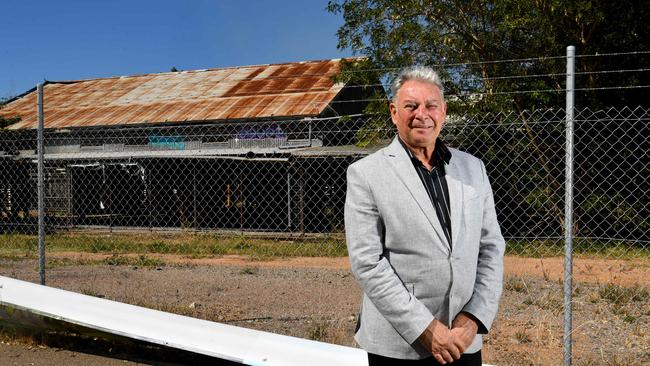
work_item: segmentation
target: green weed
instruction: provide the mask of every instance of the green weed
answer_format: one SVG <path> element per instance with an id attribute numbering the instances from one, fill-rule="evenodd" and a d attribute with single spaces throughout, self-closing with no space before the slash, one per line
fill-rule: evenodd
<path id="1" fill-rule="evenodd" d="M 309 330 L 308 339 L 309 339 L 317 341 L 325 341 L 326 338 L 328 334 L 328 326 L 325 324 L 319 322 L 315 324 L 313 328 Z"/>
<path id="2" fill-rule="evenodd" d="M 625 287 L 610 283 L 600 287 L 598 293 L 601 298 L 608 301 L 613 304 L 618 305 L 624 305 L 630 302 L 646 302 L 650 297 L 650 293 L 647 288 L 637 285 L 629 287 Z"/>
<path id="3" fill-rule="evenodd" d="M 515 337 L 516 341 L 520 344 L 524 344 L 532 342 L 531 341 L 530 337 L 528 335 L 525 331 L 518 331 L 515 333 Z"/>
<path id="4" fill-rule="evenodd" d="M 510 276 L 505 279 L 504 284 L 504 289 L 508 291 L 512 291 L 520 293 L 528 293 L 529 291 L 527 286 L 526 283 L 522 277 L 516 276 Z"/>
<path id="5" fill-rule="evenodd" d="M 115 266 L 121 266 L 126 265 L 144 267 L 155 267 L 164 266 L 166 262 L 153 258 L 149 257 L 145 255 L 140 255 L 136 257 L 132 257 L 124 255 L 113 254 L 109 257 L 104 259 L 102 262 L 105 264 Z"/>
<path id="6" fill-rule="evenodd" d="M 256 275 L 258 271 L 256 268 L 248 267 L 246 267 L 241 270 L 240 271 L 239 273 L 243 275 Z"/>
<path id="7" fill-rule="evenodd" d="M 573 242 L 573 253 L 576 257 L 616 259 L 627 259 L 650 258 L 650 248 L 646 246 L 641 246 L 633 242 L 618 240 L 600 240 L 580 238 L 575 238 Z M 526 240 L 508 240 L 506 243 L 506 254 L 511 255 L 534 258 L 553 257 L 560 257 L 565 255 L 564 240 L 560 238 L 554 239 L 550 238 L 548 239 Z"/>
<path id="8" fill-rule="evenodd" d="M 162 241 L 155 241 L 149 244 L 148 245 L 148 251 L 152 253 L 169 253 L 170 251 L 169 245 L 166 242 Z"/>
<path id="9" fill-rule="evenodd" d="M 322 256 L 337 257 L 348 256 L 343 236 L 322 236 L 307 238 L 293 238 L 289 240 L 271 237 L 251 237 L 244 235 L 225 235 L 179 232 L 181 233 L 114 233 L 110 234 L 102 233 L 93 234 L 65 233 L 51 234 L 46 237 L 47 252 L 79 252 L 125 254 L 167 253 L 184 255 L 196 258 L 209 257 L 216 255 L 244 255 L 254 259 L 267 259 L 304 256 L 311 257 Z M 36 236 L 16 234 L 0 234 L 0 258 L 5 256 L 38 255 Z"/>

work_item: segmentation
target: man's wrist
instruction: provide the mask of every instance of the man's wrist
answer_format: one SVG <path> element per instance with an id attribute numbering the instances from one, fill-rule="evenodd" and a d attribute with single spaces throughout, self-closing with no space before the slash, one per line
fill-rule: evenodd
<path id="1" fill-rule="evenodd" d="M 418 339 L 421 342 L 426 342 L 431 340 L 433 336 L 434 328 L 435 330 L 437 320 L 433 319 L 419 336 Z"/>
<path id="2" fill-rule="evenodd" d="M 462 311 L 464 312 L 459 313 L 452 325 L 454 327 L 463 327 L 472 330 L 477 333 L 481 323 L 477 318 L 470 313 Z"/>

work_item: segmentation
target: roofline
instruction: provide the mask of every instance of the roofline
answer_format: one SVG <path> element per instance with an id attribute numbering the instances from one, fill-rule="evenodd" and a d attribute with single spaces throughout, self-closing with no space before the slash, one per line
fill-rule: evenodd
<path id="1" fill-rule="evenodd" d="M 71 84 L 81 82 L 100 80 L 131 78 L 147 76 L 171 74 L 204 72 L 223 70 L 243 69 L 247 68 L 262 67 L 297 64 L 322 62 L 327 61 L 353 60 L 368 58 L 364 56 L 360 56 L 356 57 L 351 57 L 328 59 L 310 60 L 291 62 L 274 63 L 250 65 L 236 66 L 221 67 L 201 69 L 176 71 L 159 72 L 117 76 L 113 76 L 93 78 L 79 79 L 71 80 L 45 81 L 45 85 L 50 84 Z M 6 101 L 5 104 L 26 95 L 36 90 L 36 87 L 35 87 L 25 92 Z"/>
<path id="2" fill-rule="evenodd" d="M 22 93 L 4 101 L 0 104 L 0 106 L 8 104 L 29 94 L 37 90 L 37 87 L 34 87 Z M 78 82 L 76 81 L 56 81 L 44 80 L 42 85 L 57 84 L 72 84 Z"/>

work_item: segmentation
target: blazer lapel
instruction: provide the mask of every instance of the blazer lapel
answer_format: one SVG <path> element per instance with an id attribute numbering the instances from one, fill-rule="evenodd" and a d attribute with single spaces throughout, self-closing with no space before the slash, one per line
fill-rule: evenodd
<path id="1" fill-rule="evenodd" d="M 452 242 L 455 245 L 458 241 L 458 237 L 460 230 L 462 218 L 463 202 L 463 184 L 457 177 L 456 166 L 453 161 L 453 155 L 450 163 L 446 167 L 445 176 L 447 183 L 449 192 L 451 220 Z"/>
<path id="2" fill-rule="evenodd" d="M 444 249 L 448 252 L 450 247 L 436 213 L 434 208 L 423 184 L 407 154 L 400 142 L 395 138 L 389 146 L 383 151 L 392 169 L 396 171 L 399 178 L 403 183 L 412 197 L 416 202 L 437 234 Z"/>

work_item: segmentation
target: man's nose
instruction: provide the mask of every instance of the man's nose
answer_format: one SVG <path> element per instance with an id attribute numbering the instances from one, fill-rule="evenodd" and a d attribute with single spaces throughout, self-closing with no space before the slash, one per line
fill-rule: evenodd
<path id="1" fill-rule="evenodd" d="M 421 104 L 416 108 L 415 113 L 416 118 L 422 119 L 423 120 L 429 118 L 428 110 L 427 109 L 425 105 Z"/>

